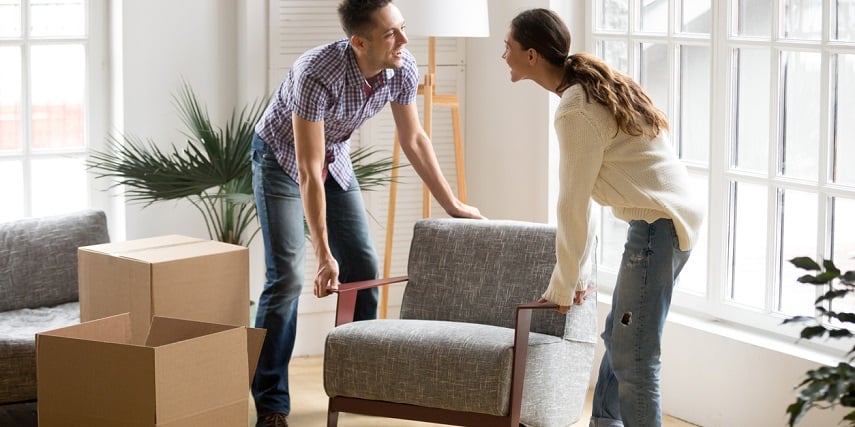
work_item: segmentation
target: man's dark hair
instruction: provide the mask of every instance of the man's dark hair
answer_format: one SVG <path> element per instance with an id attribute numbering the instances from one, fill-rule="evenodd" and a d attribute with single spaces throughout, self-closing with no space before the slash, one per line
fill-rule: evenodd
<path id="1" fill-rule="evenodd" d="M 372 15 L 375 11 L 384 7 L 393 1 L 391 0 L 342 0 L 339 5 L 338 12 L 342 28 L 347 36 L 358 35 L 365 36 L 371 30 L 372 20 Z"/>

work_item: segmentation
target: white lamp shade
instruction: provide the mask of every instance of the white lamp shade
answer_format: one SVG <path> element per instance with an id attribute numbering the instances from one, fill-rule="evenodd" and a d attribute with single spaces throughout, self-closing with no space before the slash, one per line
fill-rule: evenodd
<path id="1" fill-rule="evenodd" d="M 488 0 L 394 0 L 393 2 L 400 10 L 404 19 L 406 27 L 405 31 L 408 36 L 456 37 L 489 37 L 489 27 Z"/>

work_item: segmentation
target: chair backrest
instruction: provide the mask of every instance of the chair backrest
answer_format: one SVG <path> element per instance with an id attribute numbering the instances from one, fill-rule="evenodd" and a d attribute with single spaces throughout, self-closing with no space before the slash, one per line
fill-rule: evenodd
<path id="1" fill-rule="evenodd" d="M 555 263 L 555 228 L 549 225 L 514 221 L 447 219 L 426 219 L 416 223 L 412 240 L 408 265 L 409 280 L 404 293 L 400 315 L 402 319 L 442 320 L 484 324 L 514 328 L 515 306 L 538 299 L 547 288 Z M 532 320 L 532 331 L 563 337 L 568 318 L 552 310 L 536 310 Z"/>
<path id="2" fill-rule="evenodd" d="M 78 300 L 78 270 L 77 247 L 109 242 L 105 212 L 89 210 L 66 215 L 18 220 L 0 225 L 0 307 L 0 311 L 49 306 Z"/>

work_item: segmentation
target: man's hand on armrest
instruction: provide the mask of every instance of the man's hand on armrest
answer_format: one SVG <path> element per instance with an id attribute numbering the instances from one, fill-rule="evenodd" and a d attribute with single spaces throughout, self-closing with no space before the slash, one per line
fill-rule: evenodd
<path id="1" fill-rule="evenodd" d="M 407 276 L 400 276 L 398 277 L 351 282 L 345 283 L 341 283 L 337 286 L 328 288 L 330 292 L 334 293 L 351 292 L 356 291 L 402 282 L 408 280 Z"/>

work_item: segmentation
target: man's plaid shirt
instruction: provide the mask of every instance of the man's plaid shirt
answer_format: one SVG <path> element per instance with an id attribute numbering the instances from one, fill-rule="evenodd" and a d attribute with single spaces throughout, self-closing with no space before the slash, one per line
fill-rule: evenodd
<path id="1" fill-rule="evenodd" d="M 292 118 L 292 111 L 305 120 L 315 122 L 323 120 L 326 150 L 332 157 L 328 172 L 343 188 L 347 189 L 353 177 L 353 169 L 350 159 L 350 137 L 365 121 L 381 111 L 389 101 L 401 104 L 409 104 L 415 101 L 419 80 L 416 62 L 411 53 L 405 49 L 403 53 L 403 66 L 399 69 L 386 69 L 381 74 L 369 98 L 364 89 L 366 82 L 357 65 L 353 50 L 346 38 L 336 42 L 309 50 L 299 57 L 281 84 L 255 129 L 256 133 L 268 144 L 282 168 L 290 177 L 299 182 L 296 160 Z"/>

